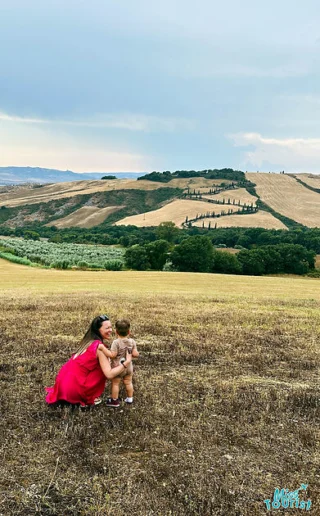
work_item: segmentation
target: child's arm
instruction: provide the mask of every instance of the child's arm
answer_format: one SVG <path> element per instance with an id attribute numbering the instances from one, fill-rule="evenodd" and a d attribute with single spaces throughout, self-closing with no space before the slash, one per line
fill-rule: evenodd
<path id="1" fill-rule="evenodd" d="M 139 357 L 139 353 L 137 349 L 137 346 L 135 341 L 133 341 L 132 353 L 132 357 L 134 358 L 138 358 Z"/>
<path id="2" fill-rule="evenodd" d="M 98 350 L 102 351 L 102 352 L 106 357 L 110 358 L 114 358 L 114 353 L 109 350 L 105 345 L 99 343 Z"/>
<path id="3" fill-rule="evenodd" d="M 113 341 L 111 345 L 110 351 L 109 351 L 111 358 L 115 359 L 118 356 L 119 352 L 118 346 L 116 342 L 117 341 Z"/>

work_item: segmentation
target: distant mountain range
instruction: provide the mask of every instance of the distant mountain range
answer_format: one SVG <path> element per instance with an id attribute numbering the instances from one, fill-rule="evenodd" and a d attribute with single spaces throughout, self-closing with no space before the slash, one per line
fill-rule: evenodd
<path id="1" fill-rule="evenodd" d="M 68 171 L 63 171 L 52 169 L 33 167 L 0 167 L 0 185 L 16 185 L 26 183 L 37 183 L 41 184 L 46 183 L 52 183 L 85 180 L 96 180 L 101 178 L 106 175 L 113 175 L 119 178 L 138 178 L 146 173 L 124 172 L 99 172 L 77 173 L 67 170 Z"/>

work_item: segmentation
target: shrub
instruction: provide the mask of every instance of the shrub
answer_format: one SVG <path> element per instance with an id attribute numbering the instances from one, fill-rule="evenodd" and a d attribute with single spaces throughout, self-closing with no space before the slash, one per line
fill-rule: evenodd
<path id="1" fill-rule="evenodd" d="M 98 263 L 92 262 L 94 263 L 90 263 L 88 264 L 89 268 L 94 269 L 101 269 L 102 267 L 103 266 Z"/>
<path id="2" fill-rule="evenodd" d="M 104 267 L 106 270 L 113 271 L 121 271 L 123 266 L 123 263 L 119 260 L 110 260 L 106 262 L 105 261 Z"/>
<path id="3" fill-rule="evenodd" d="M 1 245 L 0 248 L 0 252 L 9 253 L 13 255 L 15 255 L 16 254 L 14 249 L 13 248 Z"/>
<path id="4" fill-rule="evenodd" d="M 42 258 L 37 255 L 31 255 L 33 254 L 29 255 L 29 257 L 28 257 L 31 262 L 36 263 L 40 263 L 42 264 L 43 263 Z"/>
<path id="5" fill-rule="evenodd" d="M 177 272 L 177 269 L 175 268 L 170 260 L 169 261 L 168 259 L 164 265 L 162 270 L 168 272 Z"/>
<path id="6" fill-rule="evenodd" d="M 84 269 L 89 267 L 88 263 L 85 261 L 80 261 L 76 263 L 77 267 L 81 268 L 85 268 Z"/>
<path id="7" fill-rule="evenodd" d="M 21 257 L 13 255 L 14 254 L 4 252 L 0 252 L 0 257 L 12 262 L 24 265 L 28 265 L 28 266 L 32 265 L 32 262 L 25 257 Z"/>
<path id="8" fill-rule="evenodd" d="M 308 272 L 307 276 L 309 277 L 316 278 L 320 278 L 320 269 L 315 269 L 313 270 L 309 272 Z"/>
<path id="9" fill-rule="evenodd" d="M 27 240 L 40 240 L 40 236 L 37 232 L 29 230 L 25 230 L 27 231 L 24 231 L 24 238 Z"/>
<path id="10" fill-rule="evenodd" d="M 70 262 L 67 260 L 62 260 L 60 261 L 56 261 L 50 264 L 51 269 L 52 268 L 61 269 L 69 269 L 71 266 Z"/>

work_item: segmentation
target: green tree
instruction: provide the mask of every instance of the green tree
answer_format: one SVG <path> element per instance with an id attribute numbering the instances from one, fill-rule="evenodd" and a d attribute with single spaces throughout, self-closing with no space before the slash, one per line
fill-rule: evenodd
<path id="1" fill-rule="evenodd" d="M 156 240 L 156 241 L 149 243 L 144 246 L 146 250 L 148 260 L 150 264 L 151 269 L 162 270 L 168 258 L 168 254 L 171 247 L 170 243 L 165 240 Z"/>
<path id="2" fill-rule="evenodd" d="M 210 239 L 204 236 L 196 235 L 183 240 L 180 244 L 176 246 L 171 254 L 171 260 L 174 267 L 180 271 L 189 272 L 210 272 L 212 266 L 213 256 L 213 247 Z"/>
<path id="3" fill-rule="evenodd" d="M 237 258 L 236 254 L 232 254 L 226 251 L 221 251 L 213 250 L 213 257 L 212 272 L 216 272 L 226 274 L 241 274 L 241 266 Z"/>
<path id="4" fill-rule="evenodd" d="M 62 238 L 61 234 L 58 233 L 58 234 L 53 235 L 49 240 L 49 242 L 56 243 L 60 243 L 62 242 Z"/>
<path id="5" fill-rule="evenodd" d="M 27 230 L 25 231 L 24 232 L 24 238 L 28 240 L 40 240 L 40 236 L 39 233 L 36 232 L 31 230 Z"/>
<path id="6" fill-rule="evenodd" d="M 310 269 L 314 269 L 315 265 L 315 254 L 313 251 L 309 251 L 301 245 L 291 244 L 282 244 L 278 246 L 273 246 L 278 248 L 283 260 L 283 268 L 284 272 L 296 274 L 306 274 Z"/>
<path id="7" fill-rule="evenodd" d="M 263 257 L 263 252 L 259 249 L 254 249 L 250 250 L 244 250 L 239 252 L 237 257 L 242 267 L 242 273 L 249 275 L 255 275 L 259 276 L 265 274 L 265 267 Z"/>
<path id="8" fill-rule="evenodd" d="M 160 224 L 156 230 L 156 234 L 158 239 L 161 240 L 165 240 L 169 242 L 174 242 L 177 237 L 179 233 L 179 229 L 177 228 L 173 222 L 169 221 L 165 222 L 160 223 Z"/>
<path id="9" fill-rule="evenodd" d="M 131 269 L 140 270 L 145 270 L 150 269 L 150 263 L 148 259 L 147 251 L 146 251 L 145 247 L 137 244 L 127 249 L 124 256 L 125 260 L 126 267 Z"/>

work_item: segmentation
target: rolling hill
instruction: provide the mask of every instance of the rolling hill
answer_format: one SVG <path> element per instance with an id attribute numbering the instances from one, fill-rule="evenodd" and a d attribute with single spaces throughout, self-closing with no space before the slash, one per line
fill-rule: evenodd
<path id="1" fill-rule="evenodd" d="M 320 195 L 315 186 L 320 184 L 320 180 L 316 176 L 267 173 L 246 173 L 243 180 L 234 181 L 227 172 L 223 178 L 193 177 L 173 177 L 169 182 L 165 182 L 143 179 L 85 180 L 43 185 L 35 185 L 7 186 L 0 188 L 0 225 L 12 227 L 39 225 L 55 226 L 59 228 L 78 227 L 89 228 L 103 224 L 130 225 L 141 227 L 156 226 L 165 221 L 172 221 L 179 227 L 260 227 L 268 229 L 283 229 L 297 225 L 309 227 L 320 227 Z"/>
<path id="2" fill-rule="evenodd" d="M 261 200 L 265 203 L 272 209 L 284 216 L 289 218 L 307 227 L 320 227 L 320 194 L 307 188 L 302 184 L 296 180 L 296 177 L 283 174 L 267 173 L 247 173 L 246 178 L 256 184 L 255 189 Z"/>
<path id="3" fill-rule="evenodd" d="M 142 175 L 142 173 L 128 172 L 107 173 L 101 172 L 76 173 L 68 170 L 64 171 L 59 170 L 35 167 L 0 167 L 0 185 L 20 185 L 26 183 L 52 183 L 72 181 L 83 180 L 100 179 L 107 174 L 110 174 L 120 178 L 136 178 Z"/>

